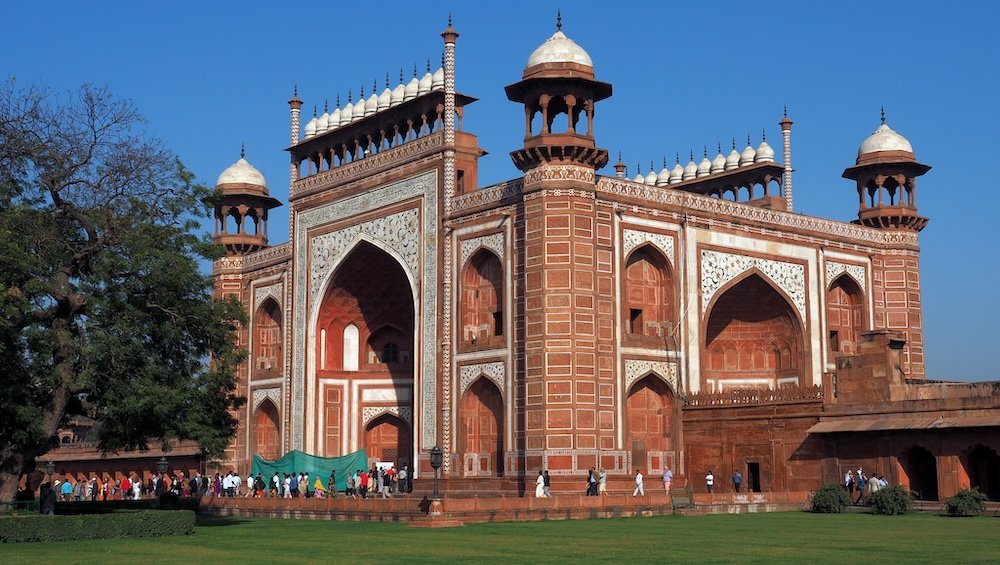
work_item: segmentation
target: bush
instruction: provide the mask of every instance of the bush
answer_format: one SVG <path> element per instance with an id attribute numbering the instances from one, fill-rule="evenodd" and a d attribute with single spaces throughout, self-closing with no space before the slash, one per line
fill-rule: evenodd
<path id="1" fill-rule="evenodd" d="M 811 511 L 819 513 L 840 513 L 852 503 L 849 496 L 842 486 L 835 484 L 831 484 L 822 487 L 813 494 Z"/>
<path id="2" fill-rule="evenodd" d="M 960 490 L 953 496 L 947 499 L 946 504 L 949 516 L 971 516 L 981 514 L 985 509 L 985 502 L 988 497 L 977 488 L 971 490 L 965 489 Z"/>
<path id="3" fill-rule="evenodd" d="M 909 491 L 901 485 L 894 486 L 879 490 L 868 498 L 873 512 L 877 514 L 890 515 L 904 514 L 913 509 L 913 500 Z"/>
<path id="4" fill-rule="evenodd" d="M 195 513 L 189 510 L 167 511 L 144 510 L 142 511 L 125 511 L 112 513 L 69 516 L 48 516 L 40 515 L 0 518 L 0 542 L 5 543 L 51 541 L 63 541 L 120 537 L 144 537 L 182 535 L 194 533 Z"/>

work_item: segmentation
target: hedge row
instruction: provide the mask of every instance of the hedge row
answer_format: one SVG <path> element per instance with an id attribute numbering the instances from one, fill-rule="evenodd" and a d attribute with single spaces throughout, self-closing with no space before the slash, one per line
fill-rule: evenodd
<path id="1" fill-rule="evenodd" d="M 162 511 L 152 510 L 116 512 L 112 513 L 69 516 L 47 516 L 41 515 L 5 517 L 0 519 L 0 542 L 5 543 L 51 541 L 65 541 L 89 539 L 100 539 L 120 537 L 142 537 L 184 535 L 193 534 L 196 517 L 194 512 L 189 510 Z"/>

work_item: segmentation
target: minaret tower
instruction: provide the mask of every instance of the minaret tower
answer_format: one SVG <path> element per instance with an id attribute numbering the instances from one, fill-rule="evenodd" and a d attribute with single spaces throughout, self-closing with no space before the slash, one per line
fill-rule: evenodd
<path id="1" fill-rule="evenodd" d="M 213 240 L 225 247 L 227 256 L 245 255 L 268 246 L 267 233 L 267 222 L 269 210 L 281 205 L 280 201 L 269 195 L 264 176 L 245 159 L 245 148 L 241 148 L 241 158 L 221 173 L 217 180 L 216 189 L 221 195 L 214 210 L 215 226 Z"/>
<path id="2" fill-rule="evenodd" d="M 928 219 L 918 215 L 915 190 L 916 178 L 926 173 L 932 167 L 917 162 L 911 143 L 887 125 L 883 109 L 880 126 L 860 145 L 855 166 L 845 169 L 843 176 L 856 182 L 859 202 L 858 218 L 853 222 L 889 232 L 896 232 L 900 236 L 887 238 L 889 250 L 871 256 L 872 281 L 871 286 L 874 310 L 873 328 L 901 333 L 906 341 L 902 354 L 901 369 L 908 379 L 925 379 L 919 253 L 916 234 L 926 226 Z"/>
<path id="3" fill-rule="evenodd" d="M 515 382 L 523 383 L 526 396 L 522 426 L 515 428 L 515 450 L 523 452 L 529 469 L 545 467 L 555 474 L 578 474 L 601 464 L 600 456 L 618 448 L 615 410 L 600 402 L 598 391 L 611 391 L 616 368 L 605 360 L 615 359 L 613 279 L 613 248 L 614 215 L 595 206 L 596 170 L 608 164 L 608 152 L 595 144 L 594 127 L 595 103 L 612 95 L 612 85 L 596 80 L 591 56 L 563 33 L 560 17 L 555 32 L 529 56 L 521 81 L 506 87 L 507 98 L 524 105 L 525 131 L 523 146 L 510 154 L 515 165 L 523 172 L 523 228 L 516 230 L 513 243 L 520 270 L 514 279 L 524 281 L 524 315 L 515 328 L 519 350 L 514 356 L 525 361 L 515 366 Z"/>

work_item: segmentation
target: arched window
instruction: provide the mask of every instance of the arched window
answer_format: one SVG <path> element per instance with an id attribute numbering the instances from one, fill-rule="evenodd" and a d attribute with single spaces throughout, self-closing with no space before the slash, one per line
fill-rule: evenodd
<path id="1" fill-rule="evenodd" d="M 359 332 L 357 326 L 350 324 L 345 327 L 343 335 L 343 370 L 348 371 L 357 371 L 359 367 Z"/>
<path id="2" fill-rule="evenodd" d="M 827 306 L 828 348 L 831 355 L 857 355 L 857 345 L 863 326 L 863 299 L 861 289 L 853 279 L 845 274 L 837 278 L 831 286 L 827 296 Z"/>
<path id="3" fill-rule="evenodd" d="M 381 362 L 387 364 L 399 363 L 399 349 L 396 343 L 388 342 L 383 345 L 381 353 Z"/>
<path id="4" fill-rule="evenodd" d="M 661 253 L 647 245 L 633 252 L 626 263 L 624 275 L 625 336 L 632 341 L 647 341 L 658 347 L 664 347 L 664 340 L 669 340 L 676 323 L 674 300 L 673 283 L 666 260 Z M 678 345 L 674 342 L 665 344 L 674 350 Z"/>
<path id="5" fill-rule="evenodd" d="M 254 367 L 255 371 L 270 372 L 277 372 L 281 370 L 282 350 L 281 311 L 277 303 L 272 299 L 266 299 L 257 311 L 254 321 L 255 338 Z"/>
<path id="6" fill-rule="evenodd" d="M 461 310 L 462 344 L 467 346 L 502 345 L 504 332 L 503 295 L 503 276 L 501 264 L 497 256 L 487 250 L 480 250 L 470 260 L 463 272 L 462 281 Z"/>

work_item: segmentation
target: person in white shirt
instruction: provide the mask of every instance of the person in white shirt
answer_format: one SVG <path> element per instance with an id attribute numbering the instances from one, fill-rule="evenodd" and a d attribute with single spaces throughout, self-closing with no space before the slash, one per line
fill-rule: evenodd
<path id="1" fill-rule="evenodd" d="M 712 493 L 714 489 L 714 476 L 711 470 L 709 470 L 705 478 L 707 490 L 708 493 Z"/>
<path id="2" fill-rule="evenodd" d="M 636 486 L 632 494 L 633 496 L 640 495 L 644 495 L 643 475 L 637 468 L 636 472 L 635 481 Z"/>
<path id="3" fill-rule="evenodd" d="M 283 498 L 292 498 L 291 493 L 291 484 L 292 478 L 287 474 L 286 474 L 283 481 Z"/>

